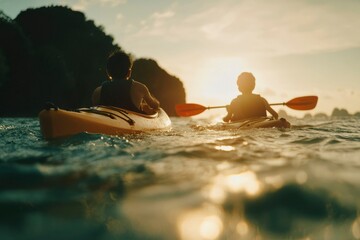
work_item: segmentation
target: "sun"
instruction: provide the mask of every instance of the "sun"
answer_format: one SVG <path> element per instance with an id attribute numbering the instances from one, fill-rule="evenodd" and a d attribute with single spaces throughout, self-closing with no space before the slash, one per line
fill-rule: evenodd
<path id="1" fill-rule="evenodd" d="M 233 57 L 213 57 L 204 59 L 195 69 L 196 69 L 191 76 L 192 80 L 191 88 L 189 88 L 188 95 L 189 100 L 195 99 L 198 101 L 211 101 L 205 104 L 220 104 L 227 103 L 239 94 L 237 89 L 236 82 L 237 77 L 241 72 L 245 70 L 244 62 L 241 58 Z"/>

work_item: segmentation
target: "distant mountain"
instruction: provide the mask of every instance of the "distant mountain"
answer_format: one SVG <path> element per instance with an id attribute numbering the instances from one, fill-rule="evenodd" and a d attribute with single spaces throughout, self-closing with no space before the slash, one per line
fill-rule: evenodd
<path id="1" fill-rule="evenodd" d="M 334 108 L 331 115 L 329 116 L 325 113 L 317 113 L 313 115 L 309 113 L 306 113 L 303 118 L 304 119 L 313 119 L 311 118 L 318 119 L 325 119 L 333 117 L 360 117 L 360 112 L 356 112 L 355 114 L 351 114 L 345 109 Z M 278 115 L 279 113 L 279 117 L 284 117 L 282 118 L 290 119 L 295 118 L 295 117 L 288 115 L 286 111 L 284 110 L 279 110 Z"/>
<path id="2" fill-rule="evenodd" d="M 336 108 L 332 111 L 331 117 L 346 117 L 351 116 L 346 109 L 342 109 Z"/>
<path id="3" fill-rule="evenodd" d="M 319 112 L 321 113 L 316 113 L 314 116 L 314 118 L 319 119 L 325 119 L 329 117 L 327 114 L 323 113 Z"/>

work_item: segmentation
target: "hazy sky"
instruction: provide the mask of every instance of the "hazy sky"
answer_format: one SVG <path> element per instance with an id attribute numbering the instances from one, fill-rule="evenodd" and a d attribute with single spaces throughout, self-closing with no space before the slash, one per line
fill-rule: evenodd
<path id="1" fill-rule="evenodd" d="M 257 79 L 256 92 L 261 94 L 271 102 L 283 102 L 302 95 L 319 95 L 318 107 L 310 113 L 324 112 L 329 114 L 334 107 L 347 108 L 351 114 L 360 110 L 360 0 L 220 0 L 105 0 L 0 0 L 0 9 L 13 18 L 23 9 L 48 5 L 67 5 L 73 9 L 84 12 L 87 18 L 104 27 L 106 33 L 112 35 L 117 43 L 126 51 L 138 57 L 154 58 L 163 69 L 183 80 L 187 94 L 187 101 L 208 105 L 225 105 L 238 95 L 235 78 L 243 71 L 251 71 Z M 293 115 L 297 111 L 287 111 Z"/>

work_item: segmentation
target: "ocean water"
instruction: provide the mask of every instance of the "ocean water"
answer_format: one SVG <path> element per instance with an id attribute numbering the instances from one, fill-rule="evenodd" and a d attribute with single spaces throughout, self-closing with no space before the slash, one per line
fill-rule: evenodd
<path id="1" fill-rule="evenodd" d="M 217 125 L 215 119 L 172 118 L 173 126 L 171 131 L 135 135 L 111 136 L 84 133 L 72 137 L 51 141 L 44 140 L 40 134 L 38 118 L 1 118 L 0 126 L 0 239 L 110 239 L 207 239 L 300 239 L 304 240 L 321 239 L 360 239 L 360 118 L 347 118 L 312 120 L 292 120 L 294 127 L 286 130 L 274 129 L 230 130 Z"/>

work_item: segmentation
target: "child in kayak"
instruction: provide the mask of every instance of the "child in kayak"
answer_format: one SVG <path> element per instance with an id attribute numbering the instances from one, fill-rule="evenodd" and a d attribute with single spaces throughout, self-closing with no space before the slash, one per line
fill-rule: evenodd
<path id="1" fill-rule="evenodd" d="M 278 114 L 272 109 L 267 100 L 259 95 L 252 93 L 255 87 L 255 78 L 252 73 L 246 72 L 242 72 L 238 77 L 237 82 L 238 88 L 241 93 L 243 93 L 233 100 L 227 107 L 228 114 L 223 118 L 223 122 L 232 122 L 247 119 L 261 117 L 266 117 L 267 110 L 275 119 L 278 119 Z"/>
<path id="2" fill-rule="evenodd" d="M 129 55 L 122 51 L 117 51 L 109 56 L 107 63 L 107 73 L 109 77 L 109 81 L 106 81 L 100 86 L 95 89 L 92 96 L 92 101 L 94 105 L 112 106 L 126 109 L 132 111 L 143 113 L 152 114 L 158 110 L 160 106 L 159 101 L 153 96 L 145 85 L 130 78 L 132 69 L 132 62 Z"/>

